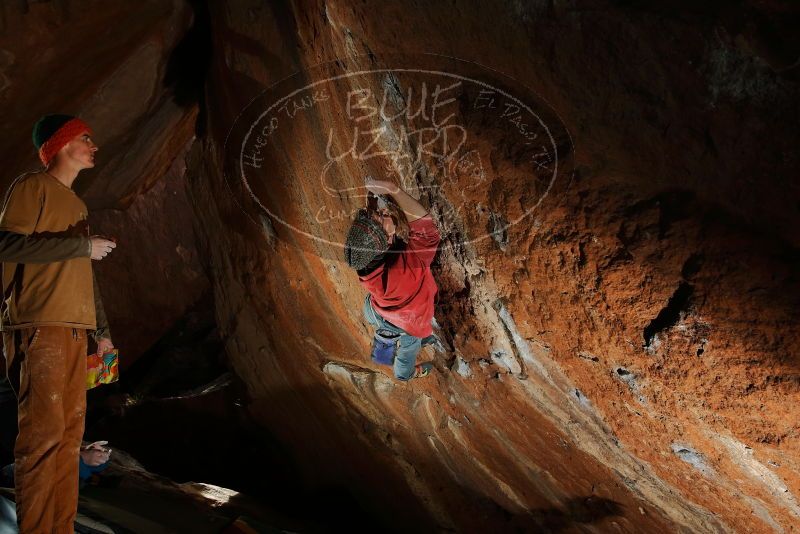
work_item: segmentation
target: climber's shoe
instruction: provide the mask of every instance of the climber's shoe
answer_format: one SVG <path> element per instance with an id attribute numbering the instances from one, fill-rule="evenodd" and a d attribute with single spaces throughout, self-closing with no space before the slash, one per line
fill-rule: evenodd
<path id="1" fill-rule="evenodd" d="M 433 368 L 433 364 L 429 362 L 419 364 L 415 366 L 415 375 L 411 378 L 421 378 L 425 377 L 429 375 Z"/>

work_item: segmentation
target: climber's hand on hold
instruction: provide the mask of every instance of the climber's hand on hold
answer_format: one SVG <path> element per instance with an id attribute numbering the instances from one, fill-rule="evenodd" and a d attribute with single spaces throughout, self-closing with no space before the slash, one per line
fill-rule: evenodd
<path id="1" fill-rule="evenodd" d="M 365 182 L 367 189 L 375 195 L 396 195 L 400 190 L 399 186 L 391 182 L 375 180 L 369 177 Z"/>
<path id="2" fill-rule="evenodd" d="M 377 195 L 390 195 L 404 213 L 408 222 L 412 222 L 427 215 L 427 209 L 421 205 L 419 201 L 411 196 L 397 185 L 391 182 L 374 180 L 368 177 L 365 181 L 366 186 L 369 191 Z"/>

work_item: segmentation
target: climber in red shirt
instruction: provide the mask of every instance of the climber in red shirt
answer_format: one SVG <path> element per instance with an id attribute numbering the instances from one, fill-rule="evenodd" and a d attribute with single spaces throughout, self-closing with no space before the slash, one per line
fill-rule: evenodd
<path id="1" fill-rule="evenodd" d="M 360 210 L 348 233 L 345 245 L 345 255 L 347 263 L 358 272 L 360 282 L 368 291 L 363 312 L 368 322 L 394 342 L 393 372 L 396 378 L 403 381 L 428 375 L 433 366 L 430 362 L 416 365 L 416 358 L 422 346 L 438 343 L 432 329 L 434 301 L 438 289 L 430 269 L 441 237 L 432 218 L 421 204 L 398 186 L 390 182 L 367 180 L 367 189 L 375 195 L 389 195 L 404 214 L 408 224 L 408 237 L 406 241 L 396 235 L 401 214 L 388 208 L 369 210 Z"/>

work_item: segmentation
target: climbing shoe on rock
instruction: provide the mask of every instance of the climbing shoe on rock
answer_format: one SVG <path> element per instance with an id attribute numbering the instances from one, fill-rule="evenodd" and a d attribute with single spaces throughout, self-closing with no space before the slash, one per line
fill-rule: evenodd
<path id="1" fill-rule="evenodd" d="M 428 376 L 433 368 L 433 364 L 429 362 L 419 364 L 415 366 L 415 373 L 413 378 L 422 378 Z"/>

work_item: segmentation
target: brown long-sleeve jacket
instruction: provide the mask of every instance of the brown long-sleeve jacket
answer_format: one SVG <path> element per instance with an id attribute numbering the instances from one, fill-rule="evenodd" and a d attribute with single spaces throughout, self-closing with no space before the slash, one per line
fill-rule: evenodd
<path id="1" fill-rule="evenodd" d="M 70 237 L 54 237 L 46 238 L 29 236 L 6 231 L 0 231 L 0 262 L 41 264 L 91 256 L 91 242 L 89 238 L 84 236 Z M 97 326 L 94 335 L 96 341 L 102 338 L 110 339 L 110 332 L 99 289 L 95 277 L 93 281 L 94 287 L 94 297 Z"/>

